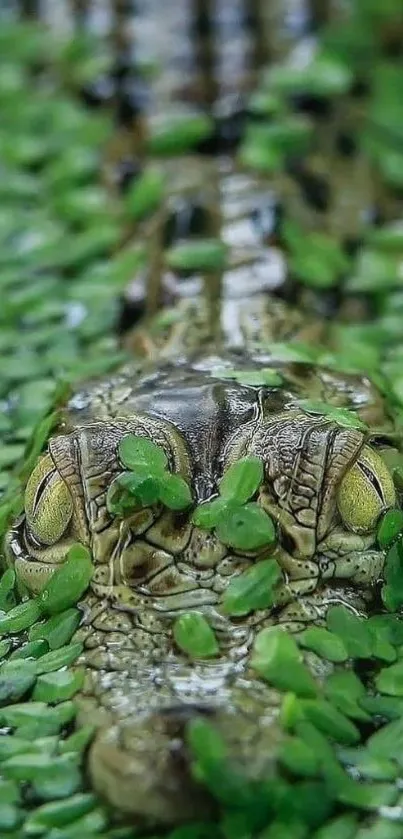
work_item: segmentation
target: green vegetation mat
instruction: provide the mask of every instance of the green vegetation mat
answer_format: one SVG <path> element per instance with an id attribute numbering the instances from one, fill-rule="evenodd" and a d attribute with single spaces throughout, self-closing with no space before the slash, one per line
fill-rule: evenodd
<path id="1" fill-rule="evenodd" d="M 39 25 L 12 23 L 0 27 L 0 59 L 0 417 L 0 534 L 21 510 L 23 485 L 57 418 L 57 409 L 77 381 L 112 370 L 125 357 L 114 334 L 120 294 L 149 257 L 146 246 L 126 244 L 137 223 L 160 206 L 166 189 L 160 158 L 187 151 L 212 134 L 209 118 L 175 120 L 147 137 L 146 154 L 159 159 L 149 164 L 123 198 L 99 177 L 115 127 L 111 116 L 87 111 L 74 92 L 79 86 L 108 70 L 108 60 L 92 41 L 77 39 L 60 48 Z M 258 785 L 249 783 L 227 763 L 225 747 L 208 721 L 196 718 L 187 731 L 195 773 L 217 799 L 218 815 L 213 824 L 193 824 L 171 831 L 169 839 L 400 839 L 403 835 L 403 622 L 398 613 L 403 604 L 403 558 L 402 513 L 394 509 L 381 521 L 377 541 L 388 550 L 381 613 L 364 620 L 337 606 L 329 611 L 326 626 L 310 628 L 292 638 L 281 631 L 262 631 L 257 637 L 251 664 L 258 674 L 284 693 L 280 716 L 286 735 L 274 775 Z M 349 20 L 326 31 L 317 56 L 302 74 L 285 67 L 269 68 L 250 100 L 250 117 L 239 152 L 240 165 L 266 179 L 279 178 L 290 156 L 308 151 L 316 122 L 293 111 L 293 96 L 308 95 L 348 107 L 353 84 L 367 84 L 354 123 L 354 138 L 366 155 L 384 211 L 382 224 L 363 228 L 361 249 L 351 254 L 328 232 L 306 237 L 303 226 L 286 213 L 281 232 L 293 280 L 301 296 L 334 291 L 370 306 L 371 318 L 365 322 L 333 321 L 329 348 L 282 344 L 270 347 L 278 356 L 367 373 L 378 383 L 394 414 L 399 447 L 403 426 L 403 222 L 393 212 L 401 207 L 403 183 L 403 77 L 401 58 L 388 49 L 399 4 L 357 3 Z M 90 582 L 90 557 L 78 545 L 37 599 L 27 599 L 11 568 L 0 579 L 0 836 L 51 839 L 130 839 L 140 831 L 113 825 L 113 816 L 88 788 L 83 767 L 92 728 L 74 729 L 74 697 L 82 684 L 83 672 L 75 665 L 82 648 L 73 638 L 80 619 L 79 602 Z M 226 595 L 226 611 L 236 617 L 272 604 L 277 580 L 276 568 L 270 560 L 241 577 Z M 213 237 L 167 249 L 166 264 L 174 270 L 222 271 L 226 264 L 226 247 Z M 176 643 L 190 655 L 215 656 L 218 644 L 207 622 L 189 614 L 179 619 L 175 628 Z M 220 492 L 224 507 L 193 512 L 201 527 L 221 527 L 230 545 L 233 534 L 223 513 L 229 489 L 223 480 Z M 236 515 L 244 517 L 260 466 L 247 463 L 236 499 Z M 331 675 L 315 680 L 305 663 L 307 655 L 311 664 L 321 658 L 333 663 Z M 400 495 L 403 487 L 403 458 L 397 453 L 390 465 Z M 187 505 L 187 488 L 169 486 L 169 503 Z M 233 370 L 228 376 L 258 385 L 253 373 Z M 279 384 L 278 373 L 260 370 L 261 384 Z M 169 480 L 158 475 L 155 492 L 168 492 Z M 332 411 L 337 422 L 352 423 L 347 411 Z M 323 405 L 312 403 L 304 408 L 323 412 Z M 271 519 L 259 524 L 267 535 Z"/>

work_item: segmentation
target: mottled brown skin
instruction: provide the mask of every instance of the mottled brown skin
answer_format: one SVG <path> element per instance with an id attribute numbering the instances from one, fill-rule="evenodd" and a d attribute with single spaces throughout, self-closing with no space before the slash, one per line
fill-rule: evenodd
<path id="1" fill-rule="evenodd" d="M 226 739 L 230 756 L 252 778 L 272 773 L 280 737 L 278 693 L 255 677 L 249 666 L 249 652 L 258 629 L 279 622 L 294 630 L 323 619 L 329 604 L 342 602 L 364 614 L 382 570 L 384 555 L 375 546 L 375 530 L 361 535 L 345 528 L 337 510 L 337 494 L 342 480 L 368 442 L 368 434 L 301 410 L 299 399 L 310 398 L 354 409 L 384 436 L 391 428 L 380 398 L 368 380 L 302 364 L 275 362 L 264 350 L 222 349 L 208 351 L 134 363 L 110 378 L 86 386 L 69 401 L 60 428 L 48 445 L 53 478 L 44 481 L 35 500 L 37 513 L 58 480 L 64 494 L 66 486 L 73 510 L 60 539 L 44 546 L 35 537 L 35 524 L 23 517 L 9 535 L 9 551 L 20 577 L 33 592 L 39 589 L 72 543 L 78 540 L 92 548 L 95 570 L 78 635 L 84 642 L 85 686 L 79 698 L 79 723 L 95 722 L 99 729 L 89 753 L 88 769 L 92 785 L 123 815 L 137 822 L 171 824 L 208 814 L 211 804 L 201 786 L 192 778 L 184 733 L 186 723 L 194 714 L 209 714 Z M 277 609 L 257 611 L 245 618 L 229 619 L 221 609 L 222 596 L 232 578 L 268 554 L 268 550 L 241 555 L 220 543 L 213 532 L 202 531 L 190 523 L 190 513 L 174 513 L 157 507 L 141 511 L 124 520 L 110 518 L 104 500 L 111 481 L 121 470 L 117 453 L 118 443 L 127 432 L 148 436 L 165 449 L 171 470 L 188 480 L 197 504 L 214 497 L 221 474 L 242 455 L 254 454 L 262 458 L 266 477 L 257 500 L 277 521 L 279 542 L 274 554 L 285 572 Z M 192 662 L 176 648 L 172 638 L 172 622 L 181 612 L 202 611 L 214 628 L 220 644 L 220 656 L 211 661 Z M 246 386 L 221 376 L 222 369 L 255 370 L 272 366 L 283 374 L 284 388 Z M 310 663 L 319 677 L 327 667 L 312 655 Z M 56 509 L 50 493 L 47 516 Z"/>

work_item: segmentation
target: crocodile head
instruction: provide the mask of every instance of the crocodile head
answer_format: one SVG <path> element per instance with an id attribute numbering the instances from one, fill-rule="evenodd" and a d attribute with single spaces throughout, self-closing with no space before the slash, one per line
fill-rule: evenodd
<path id="1" fill-rule="evenodd" d="M 62 561 L 70 544 L 79 541 L 91 548 L 96 566 L 93 582 L 94 591 L 135 607 L 144 596 L 160 612 L 219 603 L 224 584 L 267 552 L 268 548 L 243 555 L 221 544 L 213 532 L 201 531 L 191 523 L 191 512 L 175 513 L 157 505 L 140 510 L 124 521 L 108 514 L 105 497 L 112 481 L 122 470 L 118 455 L 119 443 L 127 433 L 150 438 L 165 451 L 171 471 L 181 475 L 191 487 L 195 505 L 213 499 L 224 471 L 241 456 L 257 455 L 264 463 L 264 481 L 256 500 L 276 520 L 278 535 L 276 556 L 284 571 L 284 596 L 310 593 L 330 578 L 369 588 L 381 575 L 383 555 L 376 547 L 376 526 L 382 512 L 396 502 L 392 478 L 374 441 L 361 428 L 340 426 L 328 415 L 313 414 L 301 408 L 300 394 L 287 388 L 253 387 L 211 375 L 211 364 L 205 361 L 172 366 L 134 381 L 117 380 L 79 395 L 70 403 L 61 432 L 52 438 L 30 477 L 25 491 L 25 514 L 10 543 L 19 574 L 31 590 L 38 590 L 55 565 Z"/>

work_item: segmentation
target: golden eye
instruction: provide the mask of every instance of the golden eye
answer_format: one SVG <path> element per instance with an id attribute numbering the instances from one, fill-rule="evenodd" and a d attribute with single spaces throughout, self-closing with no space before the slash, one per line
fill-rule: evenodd
<path id="1" fill-rule="evenodd" d="M 57 471 L 50 455 L 44 455 L 38 462 L 28 481 L 25 492 L 25 509 L 26 519 L 30 533 L 39 542 L 45 545 L 53 545 L 59 540 L 67 528 L 73 513 L 73 505 L 71 496 L 67 486 Z"/>
<path id="2" fill-rule="evenodd" d="M 382 511 L 395 504 L 396 498 L 393 480 L 382 458 L 368 446 L 364 446 L 356 462 L 344 477 L 340 485 L 338 495 L 338 508 L 343 522 L 348 529 L 358 533 L 366 533 L 376 528 L 377 521 Z"/>

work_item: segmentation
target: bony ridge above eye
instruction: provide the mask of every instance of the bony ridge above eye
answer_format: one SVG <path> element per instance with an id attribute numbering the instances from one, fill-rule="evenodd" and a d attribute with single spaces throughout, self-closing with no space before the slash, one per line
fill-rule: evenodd
<path id="1" fill-rule="evenodd" d="M 45 545 L 54 545 L 66 531 L 73 514 L 73 504 L 71 495 L 66 484 L 56 469 L 54 462 L 49 454 L 45 454 L 38 461 L 27 483 L 25 491 L 25 511 L 28 528 L 35 540 Z"/>
<path id="2" fill-rule="evenodd" d="M 343 478 L 338 491 L 338 509 L 344 524 L 348 529 L 358 533 L 368 533 L 375 528 L 380 515 L 385 509 L 394 505 L 396 501 L 396 495 L 392 477 L 382 457 L 375 451 L 366 445 L 362 449 L 356 461 Z"/>

